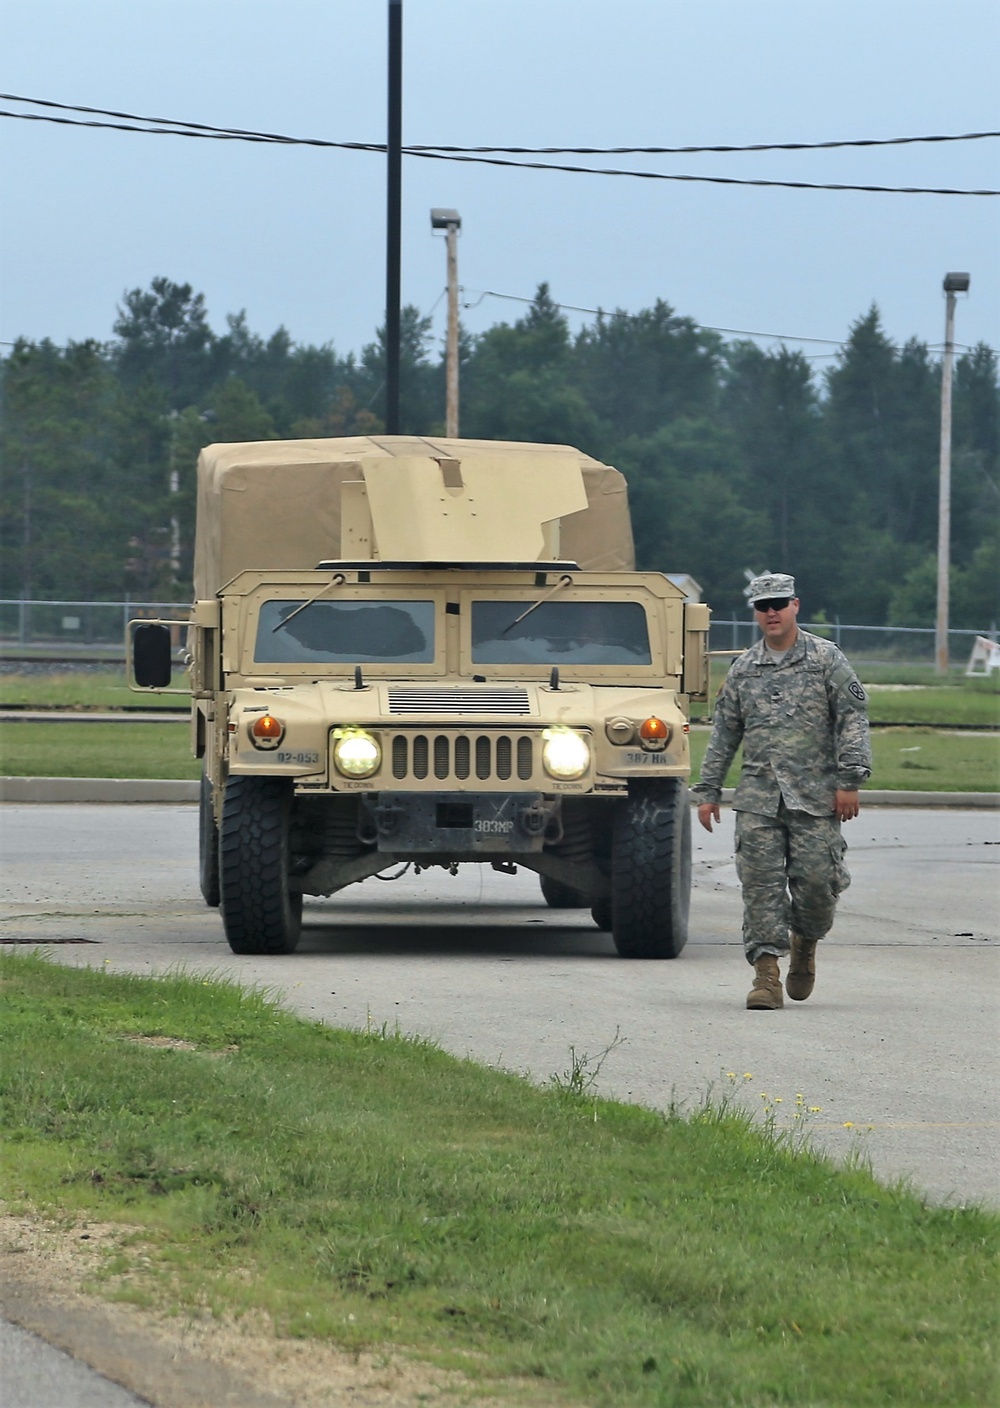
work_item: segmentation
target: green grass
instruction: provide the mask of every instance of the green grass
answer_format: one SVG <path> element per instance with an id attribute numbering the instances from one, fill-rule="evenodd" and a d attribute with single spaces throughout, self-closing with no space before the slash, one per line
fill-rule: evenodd
<path id="1" fill-rule="evenodd" d="M 984 792 L 1000 792 L 1000 736 L 945 734 L 931 730 L 887 728 L 873 731 L 872 740 L 874 767 L 870 787 L 889 790 Z"/>
<path id="2" fill-rule="evenodd" d="M 876 666 L 861 675 L 866 683 L 921 685 L 899 691 L 876 688 L 870 691 L 870 718 L 876 723 L 946 724 L 1000 728 L 1000 675 L 975 680 L 959 675 L 944 683 L 936 683 L 929 668 Z M 0 676 L 0 708 L 3 704 L 72 709 L 118 709 L 128 706 L 155 709 L 187 708 L 187 696 L 154 694 L 128 690 L 123 671 L 34 674 L 7 673 Z M 712 699 L 724 680 L 728 662 L 712 661 Z M 708 711 L 708 705 L 694 704 L 693 715 L 702 719 Z M 185 677 L 178 672 L 178 687 Z"/>
<path id="3" fill-rule="evenodd" d="M 31 955 L 0 957 L 4 1018 L 0 1033 L 0 1118 L 7 1199 L 44 1215 L 121 1222 L 132 1230 L 96 1278 L 98 1290 L 167 1311 L 267 1312 L 280 1333 L 357 1349 L 390 1343 L 472 1376 L 487 1393 L 515 1375 L 518 1401 L 671 1408 L 773 1405 L 986 1405 L 996 1390 L 998 1217 L 980 1209 L 933 1209 L 903 1188 L 879 1185 L 862 1166 L 839 1169 L 722 1101 L 684 1116 L 594 1099 L 579 1079 L 545 1089 L 382 1031 L 348 1032 L 303 1022 L 252 991 L 181 976 L 160 979 L 63 968 Z M 144 1044 L 154 1036 L 191 1044 L 188 1049 Z"/>
<path id="4" fill-rule="evenodd" d="M 111 723 L 13 722 L 0 725 L 0 771 L 9 776 L 34 776 L 166 779 L 198 779 L 202 764 L 191 756 L 190 731 L 185 723 L 149 723 L 131 722 Z"/>
<path id="5" fill-rule="evenodd" d="M 980 682 L 976 681 L 963 688 L 954 686 L 914 687 L 898 690 L 869 685 L 869 717 L 872 722 L 880 724 L 933 724 L 970 727 L 1000 728 L 1000 693 L 980 687 Z"/>
<path id="6" fill-rule="evenodd" d="M 858 672 L 869 689 L 868 716 L 873 724 L 934 724 L 986 728 L 1000 728 L 1000 674 L 984 678 L 955 677 L 945 682 L 935 682 L 933 674 L 918 667 L 873 667 Z M 710 698 L 714 700 L 723 682 L 730 662 L 713 660 L 712 665 Z M 694 703 L 691 716 L 702 721 L 711 713 L 709 703 Z M 906 689 L 888 689 L 885 685 L 908 685 Z"/>
<path id="7" fill-rule="evenodd" d="M 5 775 L 126 778 L 198 779 L 201 764 L 190 755 L 189 732 L 184 724 L 120 723 L 9 723 L 0 725 L 0 769 Z M 919 729 L 888 729 L 873 731 L 875 770 L 870 786 L 890 790 L 965 791 L 1000 791 L 1000 737 L 971 734 L 951 734 Z M 708 738 L 705 729 L 691 733 L 692 775 L 697 779 Z M 738 776 L 739 754 L 726 782 L 733 787 Z"/>
<path id="8" fill-rule="evenodd" d="M 188 708 L 189 695 L 161 695 L 131 690 L 127 685 L 124 670 L 120 669 L 86 670 L 46 673 L 33 673 L 4 672 L 0 677 L 0 706 L 13 705 L 41 708 L 58 707 L 64 709 L 121 709 L 127 707 L 144 707 L 150 710 Z M 184 681 L 183 672 L 177 672 L 175 687 L 180 687 Z"/>
<path id="9" fill-rule="evenodd" d="M 966 676 L 964 663 L 951 664 L 948 675 L 942 677 L 937 675 L 933 662 L 919 663 L 896 663 L 870 662 L 863 657 L 859 658 L 847 652 L 864 684 L 891 683 L 979 690 L 996 694 L 1000 692 L 1000 674 Z"/>
<path id="10" fill-rule="evenodd" d="M 872 730 L 873 773 L 867 787 L 878 790 L 1000 792 L 1000 736 L 959 733 L 953 734 L 918 728 L 886 728 Z M 709 737 L 707 730 L 697 730 L 690 735 L 693 780 L 698 778 Z M 725 786 L 736 786 L 741 755 L 739 752 L 726 780 Z"/>

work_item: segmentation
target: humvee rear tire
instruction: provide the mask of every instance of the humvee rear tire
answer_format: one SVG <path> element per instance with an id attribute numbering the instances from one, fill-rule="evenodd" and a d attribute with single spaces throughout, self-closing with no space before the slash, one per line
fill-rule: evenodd
<path id="1" fill-rule="evenodd" d="M 687 941 L 691 875 L 691 821 L 687 787 L 679 778 L 634 785 L 615 817 L 612 845 L 612 936 L 620 956 L 631 958 L 662 959 L 677 957 Z"/>
<path id="2" fill-rule="evenodd" d="M 221 910 L 226 936 L 232 951 L 239 954 L 282 954 L 294 951 L 301 932 L 302 895 L 289 893 L 289 823 L 294 789 L 290 779 L 232 775 L 226 782 L 220 826 L 219 865 Z"/>
<path id="3" fill-rule="evenodd" d="M 199 884 L 205 903 L 210 907 L 218 907 L 220 903 L 219 876 L 219 833 L 213 812 L 211 783 L 204 771 L 201 776 L 199 809 Z"/>
<path id="4" fill-rule="evenodd" d="M 547 875 L 540 875 L 541 892 L 548 906 L 557 909 L 565 909 L 588 908 L 590 900 L 581 892 Z"/>

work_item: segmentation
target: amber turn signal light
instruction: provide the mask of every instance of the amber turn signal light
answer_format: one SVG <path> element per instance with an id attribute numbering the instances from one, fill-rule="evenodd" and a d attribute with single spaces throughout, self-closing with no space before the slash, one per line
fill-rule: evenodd
<path id="1" fill-rule="evenodd" d="M 664 721 L 655 716 L 650 716 L 641 723 L 638 730 L 640 739 L 646 748 L 654 750 L 662 749 L 670 738 L 670 728 Z"/>
<path id="2" fill-rule="evenodd" d="M 283 737 L 285 730 L 284 725 L 268 712 L 257 718 L 249 727 L 249 733 L 251 741 L 257 748 L 268 749 L 276 747 Z"/>

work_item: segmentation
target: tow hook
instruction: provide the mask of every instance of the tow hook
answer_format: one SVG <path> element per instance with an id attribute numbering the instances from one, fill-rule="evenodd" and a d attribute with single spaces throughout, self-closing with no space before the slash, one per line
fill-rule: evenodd
<path id="1" fill-rule="evenodd" d="M 522 830 L 529 836 L 536 836 L 544 832 L 548 824 L 550 813 L 550 808 L 536 803 L 522 809 L 518 816 L 518 821 Z"/>
<path id="2" fill-rule="evenodd" d="M 392 834 L 398 827 L 404 813 L 403 807 L 395 803 L 380 802 L 374 809 L 375 821 L 380 834 Z"/>
<path id="3" fill-rule="evenodd" d="M 390 836 L 397 830 L 404 815 L 404 807 L 394 802 L 381 801 L 370 810 L 377 833 L 381 836 Z"/>

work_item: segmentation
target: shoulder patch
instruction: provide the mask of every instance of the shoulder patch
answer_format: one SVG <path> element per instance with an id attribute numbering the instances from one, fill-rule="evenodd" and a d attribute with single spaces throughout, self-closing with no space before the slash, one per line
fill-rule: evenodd
<path id="1" fill-rule="evenodd" d="M 856 679 L 851 681 L 848 687 L 849 692 L 858 702 L 863 703 L 867 702 L 867 696 L 861 684 Z"/>

